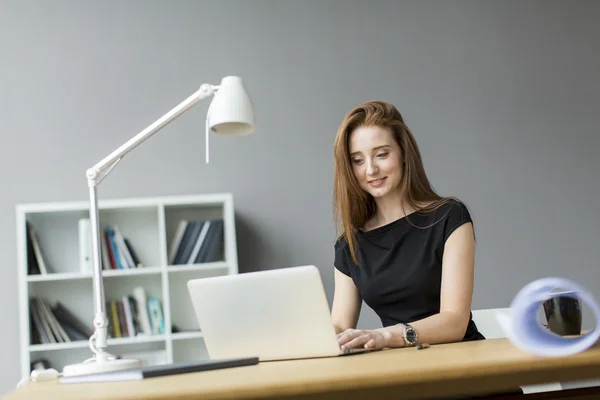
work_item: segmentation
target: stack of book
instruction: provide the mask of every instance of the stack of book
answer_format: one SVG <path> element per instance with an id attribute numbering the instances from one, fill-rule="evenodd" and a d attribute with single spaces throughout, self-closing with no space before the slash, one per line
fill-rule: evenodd
<path id="1" fill-rule="evenodd" d="M 176 230 L 169 252 L 169 265 L 193 264 L 213 262 L 222 260 L 223 250 L 223 236 L 224 224 L 223 219 L 214 219 L 210 220 L 184 220 L 180 221 Z"/>
<path id="2" fill-rule="evenodd" d="M 53 307 L 43 298 L 32 297 L 30 300 L 31 344 L 63 343 L 80 340 L 88 340 L 93 333 L 93 330 L 76 317 L 65 307 L 59 302 Z"/>
<path id="3" fill-rule="evenodd" d="M 102 267 L 104 270 L 117 269 L 129 269 L 142 268 L 143 265 L 128 238 L 123 236 L 118 226 L 107 224 L 101 236 Z M 80 269 L 82 273 L 91 273 L 93 269 L 92 230 L 91 222 L 89 218 L 81 218 L 78 223 L 79 241 L 79 249 Z"/>
<path id="4" fill-rule="evenodd" d="M 132 295 L 123 296 L 121 299 L 107 301 L 106 306 L 106 312 L 109 323 L 108 332 L 109 337 L 115 338 L 140 336 L 145 335 L 159 335 L 165 333 L 165 325 L 160 300 L 155 296 L 146 297 L 145 290 L 141 287 L 137 287 L 133 289 Z"/>
<path id="5" fill-rule="evenodd" d="M 130 242 L 127 238 L 122 235 L 117 225 L 106 225 L 104 232 L 103 253 L 103 269 L 129 269 L 142 268 L 143 265 Z"/>
<path id="6" fill-rule="evenodd" d="M 111 300 L 106 302 L 106 315 L 108 322 L 108 336 L 113 338 L 132 337 L 147 335 L 156 335 L 165 334 L 165 324 L 160 300 L 155 296 L 147 297 L 144 288 L 138 286 L 133 289 L 132 295 L 124 296 L 118 300 Z M 32 297 L 30 301 L 31 344 L 63 343 L 81 340 L 88 340 L 93 333 L 93 329 L 85 324 L 59 302 L 52 308 L 47 300 L 42 298 Z"/>

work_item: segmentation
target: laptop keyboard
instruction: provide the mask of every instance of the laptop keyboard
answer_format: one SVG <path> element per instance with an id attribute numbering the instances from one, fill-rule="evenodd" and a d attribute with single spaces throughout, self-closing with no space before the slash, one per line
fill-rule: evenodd
<path id="1" fill-rule="evenodd" d="M 363 353 L 361 352 L 371 351 L 371 349 L 359 348 L 352 348 L 348 349 L 344 349 L 341 354 L 345 355 L 348 354 Z"/>

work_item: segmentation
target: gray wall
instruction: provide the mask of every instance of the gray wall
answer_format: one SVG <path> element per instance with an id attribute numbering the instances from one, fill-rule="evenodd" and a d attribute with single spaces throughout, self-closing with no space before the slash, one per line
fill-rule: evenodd
<path id="1" fill-rule="evenodd" d="M 208 103 L 201 104 L 128 156 L 99 188 L 102 199 L 232 191 L 237 209 L 240 267 L 243 272 L 312 263 L 320 267 L 328 295 L 332 297 L 332 247 L 335 235 L 331 211 L 332 145 L 337 126 L 349 108 L 368 99 L 386 99 L 397 105 L 419 140 L 428 174 L 439 193 L 459 196 L 472 208 L 478 239 L 474 308 L 506 307 L 517 291 L 530 280 L 547 275 L 563 275 L 584 284 L 600 297 L 600 215 L 597 211 L 600 174 L 598 116 L 600 108 L 599 1 L 230 1 L 11 1 L 0 2 L 0 130 L 2 193 L 0 200 L 0 247 L 3 275 L 0 285 L 0 304 L 5 305 L 0 333 L 0 394 L 12 389 L 19 378 L 16 248 L 14 208 L 17 203 L 86 200 L 85 170 L 186 97 L 204 82 L 218 83 L 224 74 L 242 75 L 254 100 L 260 125 L 256 135 L 238 139 L 212 137 L 211 164 L 203 165 L 203 122 Z M 367 309 L 359 321 L 362 327 L 379 326 L 379 320 Z"/>

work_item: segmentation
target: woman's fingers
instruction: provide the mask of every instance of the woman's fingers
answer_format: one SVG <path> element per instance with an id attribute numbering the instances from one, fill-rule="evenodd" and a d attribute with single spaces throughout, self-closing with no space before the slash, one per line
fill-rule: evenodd
<path id="1" fill-rule="evenodd" d="M 341 332 L 337 333 L 336 338 L 338 339 L 342 337 L 342 336 L 350 330 L 347 329 Z"/>
<path id="2" fill-rule="evenodd" d="M 338 344 L 341 345 L 353 339 L 358 336 L 363 334 L 363 332 L 359 330 L 351 329 L 345 330 L 347 331 L 342 332 L 337 336 Z"/>
<path id="3" fill-rule="evenodd" d="M 369 335 L 368 334 L 364 334 L 354 338 L 343 345 L 342 344 L 342 349 L 349 348 L 355 348 L 362 347 L 371 339 Z"/>

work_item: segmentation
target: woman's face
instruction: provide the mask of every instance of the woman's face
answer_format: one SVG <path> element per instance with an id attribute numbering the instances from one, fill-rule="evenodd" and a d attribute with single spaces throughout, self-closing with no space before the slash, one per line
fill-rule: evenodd
<path id="1" fill-rule="evenodd" d="M 361 188 L 377 199 L 391 194 L 396 194 L 400 186 L 402 175 L 402 156 L 400 147 L 394 139 L 390 129 L 376 126 L 364 126 L 356 129 L 350 134 L 349 143 L 350 158 L 355 176 Z"/>

